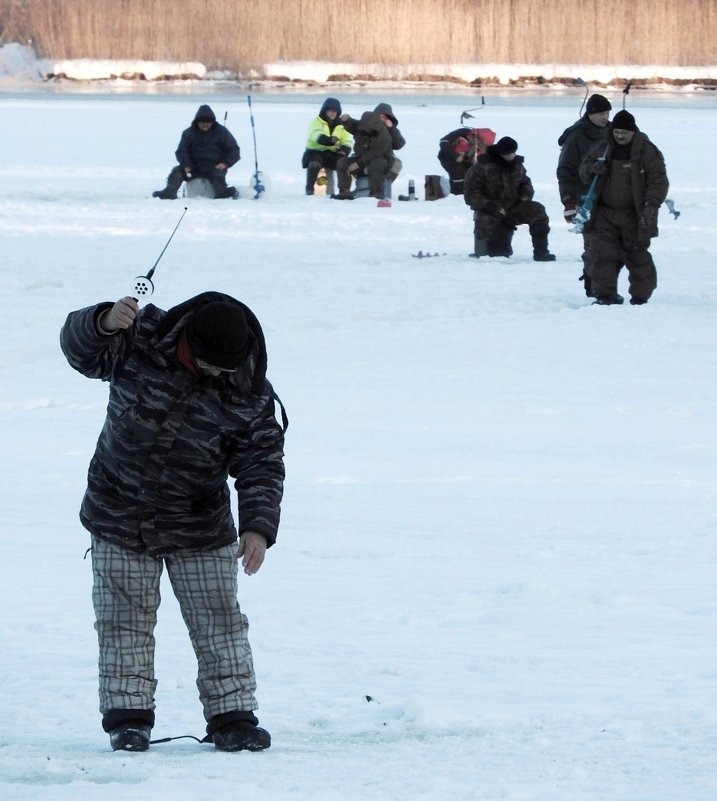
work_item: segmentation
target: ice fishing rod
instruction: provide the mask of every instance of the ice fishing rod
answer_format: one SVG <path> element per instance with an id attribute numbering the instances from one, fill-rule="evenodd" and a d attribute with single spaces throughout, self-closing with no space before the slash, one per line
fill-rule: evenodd
<path id="1" fill-rule="evenodd" d="M 484 96 L 481 96 L 481 105 L 478 107 L 463 111 L 460 118 L 460 124 L 463 125 L 464 119 L 472 119 L 473 115 L 469 112 L 477 111 L 481 110 L 485 105 L 485 100 Z"/>
<path id="2" fill-rule="evenodd" d="M 265 188 L 260 180 L 260 173 L 258 167 L 257 147 L 256 140 L 255 127 L 250 94 L 247 98 L 249 109 L 253 140 L 255 160 L 255 170 L 253 187 L 255 191 L 254 199 L 259 199 Z"/>
<path id="3" fill-rule="evenodd" d="M 586 101 L 588 96 L 589 88 L 587 83 L 581 78 L 577 77 L 575 80 L 578 85 L 585 87 L 585 91 L 580 109 L 579 116 L 582 116 Z"/>
<path id="4" fill-rule="evenodd" d="M 173 238 L 187 211 L 187 207 L 185 207 L 178 221 L 164 247 L 153 265 L 146 275 L 137 276 L 134 280 L 133 291 L 133 296 L 137 301 L 146 296 L 152 295 L 154 291 L 154 285 L 151 279 L 158 264 Z"/>

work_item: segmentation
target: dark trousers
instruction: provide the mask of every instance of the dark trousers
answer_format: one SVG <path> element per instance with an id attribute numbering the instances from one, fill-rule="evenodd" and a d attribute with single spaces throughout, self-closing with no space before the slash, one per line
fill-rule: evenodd
<path id="1" fill-rule="evenodd" d="M 593 225 L 591 226 L 587 268 L 591 282 L 591 294 L 596 297 L 616 294 L 619 269 L 623 262 L 628 271 L 629 289 L 631 297 L 641 300 L 649 300 L 657 285 L 657 277 L 655 265 L 649 250 L 649 239 L 645 240 L 640 237 L 637 214 L 633 209 L 614 209 L 599 205 L 593 215 Z"/>

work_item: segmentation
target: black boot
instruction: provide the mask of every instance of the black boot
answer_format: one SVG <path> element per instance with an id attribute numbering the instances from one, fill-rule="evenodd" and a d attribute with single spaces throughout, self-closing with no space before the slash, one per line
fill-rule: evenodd
<path id="1" fill-rule="evenodd" d="M 265 729 L 258 727 L 258 720 L 252 712 L 236 711 L 221 714 L 212 718 L 209 722 L 207 728 L 208 733 L 205 742 L 213 742 L 217 750 L 230 752 L 243 750 L 256 751 L 263 750 L 271 746 L 271 736 Z"/>
<path id="2" fill-rule="evenodd" d="M 271 737 L 268 731 L 249 722 L 238 721 L 213 733 L 212 738 L 215 748 L 220 751 L 233 752 L 242 750 L 257 751 L 269 748 L 271 744 Z"/>
<path id="3" fill-rule="evenodd" d="M 487 255 L 491 257 L 509 257 L 513 255 L 512 240 L 514 229 L 512 226 L 505 225 L 500 223 L 493 231 L 488 239 L 487 246 Z"/>
<path id="4" fill-rule="evenodd" d="M 164 189 L 153 192 L 153 196 L 162 199 L 177 199 L 177 193 L 183 181 L 183 174 L 181 168 L 174 168 L 170 173 L 167 179 L 167 184 Z"/>
<path id="5" fill-rule="evenodd" d="M 109 732 L 111 746 L 114 751 L 120 750 L 137 752 L 148 750 L 150 744 L 151 730 L 150 726 L 141 721 L 135 722 L 128 722 L 121 725 Z"/>
<path id="6" fill-rule="evenodd" d="M 549 226 L 544 224 L 538 224 L 529 227 L 533 246 L 534 256 L 534 260 L 540 262 L 548 262 L 556 260 L 556 256 L 548 251 L 548 242 Z"/>
<path id="7" fill-rule="evenodd" d="M 306 195 L 314 195 L 314 188 L 321 166 L 320 162 L 314 161 L 310 161 L 307 166 L 306 173 L 306 186 L 305 191 Z"/>

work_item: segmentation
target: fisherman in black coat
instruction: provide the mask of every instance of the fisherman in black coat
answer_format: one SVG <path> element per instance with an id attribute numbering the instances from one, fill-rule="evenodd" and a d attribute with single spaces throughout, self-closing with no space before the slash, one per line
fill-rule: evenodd
<path id="1" fill-rule="evenodd" d="M 210 106 L 201 104 L 190 127 L 184 130 L 175 153 L 178 163 L 170 172 L 165 189 L 154 191 L 153 196 L 162 199 L 175 199 L 182 182 L 198 178 L 206 178 L 214 189 L 214 198 L 233 198 L 237 195 L 235 187 L 228 187 L 226 181 L 227 171 L 240 160 L 240 149 L 234 137 L 227 128 L 216 121 L 216 117 Z"/>

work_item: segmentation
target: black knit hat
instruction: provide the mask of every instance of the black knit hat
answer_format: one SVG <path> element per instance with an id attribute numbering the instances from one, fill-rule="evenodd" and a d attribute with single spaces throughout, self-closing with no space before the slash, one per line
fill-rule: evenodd
<path id="1" fill-rule="evenodd" d="M 587 102 L 586 109 L 586 113 L 589 115 L 602 112 L 609 111 L 613 108 L 607 98 L 599 94 L 592 94 Z"/>
<path id="2" fill-rule="evenodd" d="M 495 148 L 498 153 L 503 156 L 517 153 L 518 147 L 518 143 L 512 138 L 507 136 L 502 138 L 496 143 Z"/>
<path id="3" fill-rule="evenodd" d="M 240 366 L 245 360 L 249 338 L 249 329 L 244 311 L 237 305 L 222 301 L 215 301 L 202 306 L 190 317 L 186 325 L 187 340 L 193 356 L 207 362 L 212 365 L 226 369 L 234 369 Z"/>
<path id="4" fill-rule="evenodd" d="M 637 125 L 634 116 L 629 112 L 625 110 L 620 110 L 614 117 L 611 125 L 612 129 L 617 129 L 629 131 L 637 131 Z"/>

